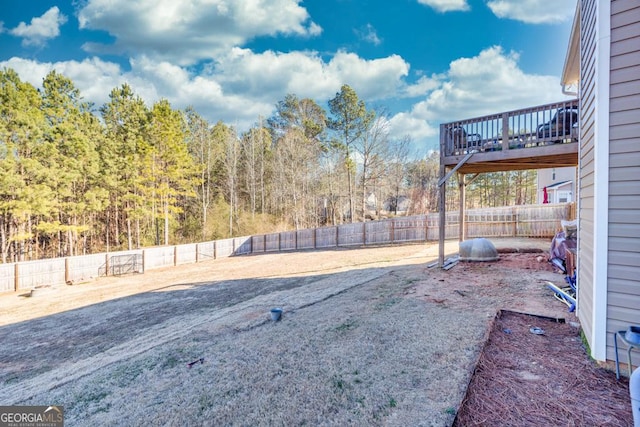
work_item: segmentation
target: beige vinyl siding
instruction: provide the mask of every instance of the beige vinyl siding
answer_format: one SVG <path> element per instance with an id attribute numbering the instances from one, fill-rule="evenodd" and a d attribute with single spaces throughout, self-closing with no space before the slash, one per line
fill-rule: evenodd
<path id="1" fill-rule="evenodd" d="M 581 69 L 580 94 L 580 133 L 579 178 L 579 215 L 580 221 L 578 247 L 578 315 L 586 337 L 589 340 L 593 332 L 593 299 L 594 291 L 593 287 L 594 227 L 594 155 L 595 83 L 596 4 L 595 0 L 585 0 L 581 6 L 580 21 Z"/>
<path id="2" fill-rule="evenodd" d="M 616 0 L 611 3 L 611 37 L 610 110 L 609 173 L 609 211 L 607 321 L 607 359 L 614 360 L 613 335 L 616 331 L 625 329 L 632 324 L 640 324 L 640 3 L 632 0 Z"/>

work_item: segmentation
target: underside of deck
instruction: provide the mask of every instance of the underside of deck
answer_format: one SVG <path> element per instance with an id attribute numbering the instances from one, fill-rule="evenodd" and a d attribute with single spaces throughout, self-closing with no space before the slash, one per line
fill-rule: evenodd
<path id="1" fill-rule="evenodd" d="M 570 142 L 529 148 L 511 149 L 502 151 L 476 152 L 463 164 L 456 170 L 463 174 L 536 169 L 553 168 L 578 165 L 578 142 Z M 445 167 L 449 169 L 454 167 L 460 163 L 467 154 L 463 153 L 458 155 L 446 156 L 441 159 Z"/>

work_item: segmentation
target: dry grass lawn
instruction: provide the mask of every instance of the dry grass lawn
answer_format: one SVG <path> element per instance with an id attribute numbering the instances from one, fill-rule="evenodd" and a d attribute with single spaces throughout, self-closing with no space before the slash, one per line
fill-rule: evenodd
<path id="1" fill-rule="evenodd" d="M 451 426 L 498 309 L 505 309 L 555 317 L 568 317 L 567 309 L 544 288 L 545 280 L 562 281 L 536 254 L 503 254 L 497 263 L 460 264 L 448 271 L 426 267 L 437 255 L 437 244 L 422 244 L 236 257 L 148 272 L 143 275 L 101 279 L 91 283 L 42 290 L 30 299 L 11 294 L 0 296 L 0 404 L 63 405 L 67 425 L 332 425 Z M 548 247 L 547 241 L 494 241 L 497 247 Z M 275 306 L 284 308 L 282 321 L 271 322 L 268 311 Z M 454 241 L 446 246 L 449 253 L 458 251 Z"/>

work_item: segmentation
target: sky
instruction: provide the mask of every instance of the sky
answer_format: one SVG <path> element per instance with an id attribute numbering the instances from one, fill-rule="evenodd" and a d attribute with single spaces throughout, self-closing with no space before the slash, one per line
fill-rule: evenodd
<path id="1" fill-rule="evenodd" d="M 10 68 L 37 88 L 52 69 L 70 78 L 85 99 L 98 107 L 109 101 L 110 90 L 127 83 L 149 105 L 166 98 L 176 110 L 191 106 L 212 124 L 221 121 L 244 131 L 275 112 L 275 104 L 289 94 L 312 99 L 328 111 L 328 100 L 336 96 L 343 84 L 351 86 L 368 107 L 388 116 L 391 138 L 410 137 L 419 156 L 437 148 L 438 124 L 563 100 L 560 81 L 577 0 L 141 0 L 110 0 L 30 1 L 0 0 L 0 69 Z"/>

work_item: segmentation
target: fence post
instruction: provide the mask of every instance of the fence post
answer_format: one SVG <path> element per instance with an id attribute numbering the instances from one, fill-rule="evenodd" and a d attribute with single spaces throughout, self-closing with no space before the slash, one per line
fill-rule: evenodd
<path id="1" fill-rule="evenodd" d="M 142 271 L 144 274 L 146 267 L 146 252 L 143 248 L 142 253 Z"/>
<path id="2" fill-rule="evenodd" d="M 178 262 L 177 263 L 178 255 L 178 247 L 176 246 L 174 246 L 174 257 L 173 262 L 174 266 L 177 266 Z"/>
<path id="3" fill-rule="evenodd" d="M 391 221 L 391 228 L 390 232 L 391 242 L 393 245 L 395 242 L 395 218 L 392 218 Z"/>
<path id="4" fill-rule="evenodd" d="M 294 240 L 295 250 L 298 250 L 298 232 L 297 228 L 294 232 Z"/>
<path id="5" fill-rule="evenodd" d="M 425 242 L 428 242 L 428 214 L 425 214 L 424 217 L 425 217 L 424 220 L 425 221 L 424 224 L 425 238 Z"/>
<path id="6" fill-rule="evenodd" d="M 65 258 L 65 270 L 64 279 L 66 284 L 69 284 L 70 282 L 70 274 L 69 261 L 69 257 Z"/>
<path id="7" fill-rule="evenodd" d="M 317 241 L 317 228 L 314 228 L 313 233 L 312 240 L 313 238 L 313 249 L 316 249 Z"/>
<path id="8" fill-rule="evenodd" d="M 364 220 L 363 223 L 363 243 L 366 247 L 367 243 L 366 226 L 366 220 Z"/>
<path id="9" fill-rule="evenodd" d="M 263 252 L 266 253 L 267 249 L 267 236 L 265 233 L 263 236 Z"/>
<path id="10" fill-rule="evenodd" d="M 110 265 L 109 264 L 109 252 L 105 253 L 105 276 L 109 276 Z"/>
<path id="11" fill-rule="evenodd" d="M 16 262 L 14 265 L 14 290 L 17 292 L 19 289 L 19 263 Z"/>
<path id="12" fill-rule="evenodd" d="M 213 258 L 214 260 L 217 259 L 217 242 L 215 239 L 213 242 Z"/>
<path id="13" fill-rule="evenodd" d="M 197 242 L 195 245 L 195 263 L 197 264 L 199 260 L 199 245 Z"/>
<path id="14" fill-rule="evenodd" d="M 512 210 L 513 220 L 513 231 L 512 233 L 513 237 L 517 237 L 517 216 L 518 216 L 516 207 L 515 206 Z"/>
<path id="15" fill-rule="evenodd" d="M 334 226 L 336 227 L 336 247 L 339 247 L 339 225 Z"/>

